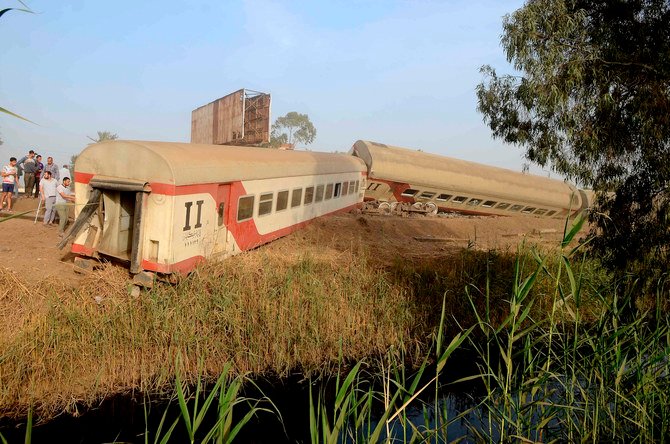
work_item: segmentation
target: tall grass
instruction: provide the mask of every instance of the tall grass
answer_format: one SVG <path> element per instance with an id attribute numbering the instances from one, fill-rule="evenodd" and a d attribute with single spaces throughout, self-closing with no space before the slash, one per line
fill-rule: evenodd
<path id="1" fill-rule="evenodd" d="M 312 442 L 377 442 L 380 438 L 387 442 L 451 442 L 461 440 L 486 442 L 665 442 L 670 433 L 670 316 L 660 308 L 669 295 L 665 282 L 658 282 L 654 312 L 638 311 L 633 302 L 637 298 L 635 280 L 632 276 L 615 277 L 605 286 L 599 274 L 592 275 L 584 265 L 585 257 L 579 248 L 569 247 L 579 228 L 578 224 L 566 232 L 558 260 L 539 254 L 517 256 L 513 267 L 514 279 L 505 299 L 491 293 L 491 275 L 486 285 L 464 289 L 475 319 L 461 335 L 455 335 L 452 345 L 472 350 L 477 369 L 472 375 L 452 380 L 441 374 L 447 365 L 461 365 L 439 357 L 445 323 L 442 315 L 435 343 L 438 353 L 431 355 L 437 376 L 424 382 L 425 364 L 407 378 L 401 362 L 394 360 L 366 380 L 356 374 L 355 383 L 336 388 L 337 400 L 350 396 L 350 421 L 342 421 L 343 410 L 336 401 L 333 411 L 319 407 L 320 422 L 311 409 Z M 457 412 L 446 408 L 444 384 L 471 382 L 479 388 L 468 407 Z M 546 302 L 546 294 L 536 289 L 546 278 L 552 282 L 550 304 Z M 598 298 L 600 315 L 594 318 L 593 306 L 583 307 L 588 298 Z M 431 384 L 434 388 L 433 402 L 417 396 Z M 410 407 L 422 413 L 423 422 L 403 415 Z M 361 412 L 373 412 L 375 399 L 378 412 L 360 423 Z M 457 420 L 466 428 L 457 434 L 448 427 Z M 504 311 L 494 307 L 506 299 Z M 539 302 L 548 310 L 535 310 Z M 313 433 L 326 430 L 331 434 Z M 339 392 L 347 388 L 346 396 Z"/>
<path id="2" fill-rule="evenodd" d="M 145 441 L 166 442 L 181 432 L 190 442 L 230 442 L 258 413 L 277 410 L 267 398 L 249 399 L 242 390 L 253 378 L 301 373 L 312 382 L 304 423 L 312 442 L 448 442 L 461 438 L 485 441 L 663 441 L 670 430 L 669 368 L 670 320 L 662 307 L 669 289 L 660 281 L 652 304 L 640 306 L 632 303 L 639 293 L 633 276 L 612 277 L 601 271 L 573 242 L 579 226 L 567 231 L 558 251 L 546 252 L 522 245 L 517 253 L 467 251 L 421 262 L 399 262 L 386 270 L 370 265 L 365 252 L 355 248 L 332 257 L 313 249 L 306 252 L 263 250 L 239 256 L 233 261 L 208 265 L 175 286 L 160 286 L 134 300 L 128 297 L 125 271 L 110 266 L 91 276 L 75 291 L 56 281 L 32 288 L 9 272 L 0 272 L 0 296 L 0 409 L 4 415 L 22 416 L 34 411 L 39 422 L 63 411 L 76 415 L 106 396 L 131 391 L 150 394 L 152 398 L 170 399 L 180 407 L 178 416 L 164 415 L 156 430 L 146 430 Z M 471 405 L 456 412 L 444 403 L 445 392 L 455 384 L 469 384 L 473 390 Z M 471 361 L 475 370 L 463 375 L 464 359 Z M 456 423 L 466 426 L 462 436 L 454 433 Z M 316 384 L 333 374 L 335 384 Z"/>

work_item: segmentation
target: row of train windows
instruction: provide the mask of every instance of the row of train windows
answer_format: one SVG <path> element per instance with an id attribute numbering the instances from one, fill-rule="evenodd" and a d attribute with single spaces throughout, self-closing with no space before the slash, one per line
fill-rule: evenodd
<path id="1" fill-rule="evenodd" d="M 341 197 L 347 195 L 357 193 L 361 182 L 357 181 L 342 182 L 306 187 L 303 194 L 303 188 L 296 188 L 291 191 L 290 200 L 289 199 L 289 190 L 278 191 L 276 199 L 275 211 L 279 212 L 287 209 L 290 201 L 290 207 L 294 208 L 298 207 L 302 204 L 307 205 Z M 239 197 L 237 217 L 238 222 L 253 218 L 255 199 L 255 195 Z M 274 192 L 266 192 L 260 194 L 258 201 L 258 216 L 264 216 L 272 213 L 274 198 Z"/>
<path id="2" fill-rule="evenodd" d="M 533 214 L 543 216 L 551 216 L 557 213 L 557 211 L 504 202 L 499 202 L 491 200 L 486 200 L 475 198 L 470 198 L 466 196 L 452 195 L 444 193 L 439 193 L 428 191 L 421 192 L 414 189 L 406 189 L 401 195 L 405 197 L 411 197 L 421 199 L 433 199 L 439 202 L 445 202 L 450 201 L 459 204 L 464 204 L 470 206 L 480 206 L 486 208 L 494 208 L 500 210 L 505 210 L 513 212 L 520 212 L 526 214 Z"/>

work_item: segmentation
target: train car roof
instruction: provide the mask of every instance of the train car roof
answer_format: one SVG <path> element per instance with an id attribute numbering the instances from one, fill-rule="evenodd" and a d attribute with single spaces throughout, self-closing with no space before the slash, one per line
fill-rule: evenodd
<path id="1" fill-rule="evenodd" d="M 446 190 L 465 190 L 475 198 L 477 194 L 486 195 L 494 194 L 511 201 L 523 196 L 525 200 L 559 206 L 566 206 L 570 204 L 570 195 L 574 192 L 573 203 L 580 202 L 576 188 L 562 181 L 472 162 L 374 142 L 358 140 L 353 146 L 350 153 L 363 159 L 368 167 L 369 178 L 377 178 L 410 184 L 415 187 L 422 186 Z"/>
<path id="2" fill-rule="evenodd" d="M 264 148 L 165 142 L 115 140 L 93 144 L 84 149 L 76 159 L 75 172 L 142 181 L 181 185 L 249 180 L 358 171 L 365 171 L 365 165 L 361 160 L 345 154 L 322 153 L 301 151 L 287 151 Z"/>

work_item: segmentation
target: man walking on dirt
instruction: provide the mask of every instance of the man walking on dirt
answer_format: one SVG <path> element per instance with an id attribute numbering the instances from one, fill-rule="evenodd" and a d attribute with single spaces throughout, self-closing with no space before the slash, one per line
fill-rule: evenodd
<path id="1" fill-rule="evenodd" d="M 63 236 L 68 220 L 69 213 L 68 204 L 70 202 L 74 203 L 75 197 L 68 187 L 70 183 L 70 178 L 64 177 L 62 185 L 57 185 L 56 193 L 55 208 L 59 218 L 59 236 Z"/>
<path id="2" fill-rule="evenodd" d="M 4 166 L 1 173 L 2 177 L 2 196 L 0 202 L 0 211 L 4 206 L 6 199 L 7 201 L 7 212 L 12 213 L 12 196 L 17 174 L 17 159 L 11 156 L 9 164 Z"/>
<path id="3" fill-rule="evenodd" d="M 51 225 L 54 221 L 56 212 L 54 206 L 55 206 L 58 184 L 56 180 L 51 177 L 51 173 L 48 171 L 44 171 L 42 180 L 40 182 L 40 190 L 41 200 L 45 207 L 45 212 L 43 222 L 44 226 Z"/>
<path id="4" fill-rule="evenodd" d="M 35 174 L 37 171 L 37 163 L 35 159 L 35 152 L 31 149 L 29 153 L 18 161 L 17 164 L 23 168 L 24 174 L 24 193 L 25 197 L 32 197 L 32 193 L 35 182 Z"/>

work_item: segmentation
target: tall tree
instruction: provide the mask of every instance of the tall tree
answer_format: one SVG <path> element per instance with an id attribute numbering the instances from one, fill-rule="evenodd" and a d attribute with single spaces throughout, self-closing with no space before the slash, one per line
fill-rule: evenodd
<path id="1" fill-rule="evenodd" d="M 669 264 L 670 176 L 670 3 L 666 0 L 529 0 L 523 7 L 504 18 L 502 44 L 508 60 L 521 75 L 499 75 L 489 65 L 482 68 L 486 80 L 477 87 L 478 106 L 495 137 L 522 147 L 528 160 L 556 171 L 597 192 L 596 208 L 590 213 L 596 237 L 592 245 L 611 267 L 624 267 L 639 260 L 653 258 L 661 270 Z"/>
<path id="2" fill-rule="evenodd" d="M 313 142 L 316 136 L 316 129 L 309 119 L 308 115 L 295 112 L 289 112 L 284 116 L 278 117 L 272 126 L 271 135 L 271 146 L 277 146 L 284 143 L 295 144 L 300 143 L 309 144 Z"/>

